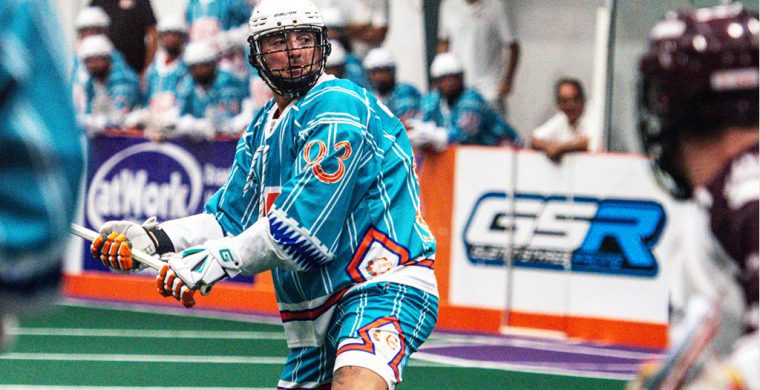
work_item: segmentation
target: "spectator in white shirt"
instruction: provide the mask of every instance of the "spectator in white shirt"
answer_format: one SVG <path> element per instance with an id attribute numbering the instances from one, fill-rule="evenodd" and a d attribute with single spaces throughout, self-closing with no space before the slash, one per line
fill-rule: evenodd
<path id="1" fill-rule="evenodd" d="M 592 141 L 595 137 L 593 117 L 586 114 L 586 99 L 582 85 L 578 80 L 569 78 L 561 78 L 555 85 L 555 93 L 556 105 L 559 111 L 545 123 L 534 130 L 531 136 L 531 149 L 542 151 L 554 162 L 559 163 L 566 153 L 576 152 L 593 151 L 597 150 L 596 143 Z"/>
<path id="2" fill-rule="evenodd" d="M 477 90 L 488 102 L 502 113 L 506 115 L 506 105 L 505 98 L 511 93 L 519 59 L 519 45 L 513 34 L 505 0 L 443 0 L 440 5 L 437 53 L 451 52 L 461 61 L 464 69 L 465 84 Z"/>

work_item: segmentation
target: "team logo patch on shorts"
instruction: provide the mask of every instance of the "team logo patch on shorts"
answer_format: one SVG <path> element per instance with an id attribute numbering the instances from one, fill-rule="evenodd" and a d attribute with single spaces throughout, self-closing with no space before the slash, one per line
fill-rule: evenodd
<path id="1" fill-rule="evenodd" d="M 354 280 L 360 282 L 372 279 L 389 271 L 394 268 L 407 263 L 409 258 L 408 250 L 397 243 L 383 233 L 371 227 L 367 234 L 365 235 L 356 251 L 352 261 L 347 268 L 347 271 Z"/>
<path id="2" fill-rule="evenodd" d="M 405 355 L 405 343 L 402 330 L 396 317 L 390 316 L 376 319 L 358 330 L 358 338 L 350 338 L 341 342 L 338 351 L 338 355 L 351 351 L 359 351 L 369 353 L 379 359 L 390 367 L 395 377 L 396 381 L 400 381 L 400 376 L 399 365 Z"/>
<path id="3" fill-rule="evenodd" d="M 382 327 L 369 330 L 370 338 L 375 346 L 375 349 L 382 351 L 385 356 L 395 356 L 400 350 L 400 346 L 401 342 L 398 334 L 391 324 L 387 324 Z"/>

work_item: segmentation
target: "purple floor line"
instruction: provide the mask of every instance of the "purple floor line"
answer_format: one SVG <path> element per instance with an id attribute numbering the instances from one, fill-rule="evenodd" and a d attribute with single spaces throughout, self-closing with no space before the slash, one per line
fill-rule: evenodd
<path id="1" fill-rule="evenodd" d="M 474 367 L 486 363 L 491 363 L 490 366 L 521 367 L 538 371 L 542 368 L 588 376 L 616 376 L 633 377 L 638 371 L 640 365 L 644 362 L 662 357 L 665 351 L 653 349 L 618 346 L 568 340 L 539 338 L 526 336 L 469 334 L 462 335 L 457 333 L 443 332 L 437 334 L 439 345 L 434 344 L 424 345 L 421 349 L 428 357 L 435 356 L 444 361 L 448 358 L 461 362 L 471 362 Z M 454 340 L 450 343 L 446 343 L 447 337 Z M 468 342 L 466 338 L 471 338 L 473 342 Z"/>

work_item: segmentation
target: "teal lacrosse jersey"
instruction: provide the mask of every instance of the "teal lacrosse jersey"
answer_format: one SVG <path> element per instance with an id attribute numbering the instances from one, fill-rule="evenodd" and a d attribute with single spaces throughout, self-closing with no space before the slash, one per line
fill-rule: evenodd
<path id="1" fill-rule="evenodd" d="M 48 0 L 7 0 L 0 3 L 0 108 L 0 218 L 0 296 L 4 290 L 21 296 L 55 288 L 60 279 L 63 253 L 61 242 L 67 241 L 69 224 L 76 208 L 80 183 L 84 169 L 84 154 L 80 129 L 77 127 L 71 91 L 63 60 L 61 31 Z M 25 306 L 27 302 L 16 298 L 15 305 Z"/>
<path id="2" fill-rule="evenodd" d="M 242 101 L 246 93 L 245 84 L 232 74 L 217 68 L 214 81 L 207 91 L 199 87 L 192 76 L 184 77 L 177 84 L 180 115 L 191 115 L 196 118 L 207 118 L 217 125 L 229 120 L 241 111 Z"/>
<path id="3" fill-rule="evenodd" d="M 449 144 L 467 144 L 493 146 L 500 145 L 505 141 L 517 146 L 521 146 L 522 142 L 516 130 L 506 122 L 498 112 L 492 108 L 486 100 L 475 90 L 471 88 L 466 88 L 454 103 L 449 106 L 438 90 L 433 91 L 423 98 L 421 103 L 422 117 L 423 121 L 433 121 L 437 126 L 446 128 L 449 133 Z"/>
<path id="4" fill-rule="evenodd" d="M 176 105 L 177 92 L 182 82 L 185 78 L 190 77 L 189 68 L 180 58 L 170 63 L 166 63 L 166 53 L 159 52 L 156 56 L 157 57 L 147 69 L 145 79 L 144 103 L 149 107 L 151 103 L 156 104 L 161 104 L 169 100 L 170 105 Z"/>
<path id="5" fill-rule="evenodd" d="M 93 114 L 116 113 L 119 115 L 124 116 L 142 102 L 142 98 L 138 76 L 127 66 L 116 66 L 112 66 L 108 77 L 102 87 L 91 77 L 86 80 L 82 85 L 74 85 L 75 89 L 81 88 L 84 104 L 79 103 L 78 105 L 83 107 L 83 114 Z M 114 124 L 115 127 L 120 124 Z"/>
<path id="6" fill-rule="evenodd" d="M 397 83 L 392 91 L 384 100 L 385 103 L 396 116 L 402 120 L 416 117 L 420 114 L 422 96 L 416 88 L 410 84 L 404 83 Z"/>
<path id="7" fill-rule="evenodd" d="M 268 217 L 272 237 L 283 248 L 298 269 L 290 271 L 278 268 L 272 271 L 282 318 L 291 348 L 321 345 L 335 305 L 352 286 L 370 282 L 392 282 L 408 285 L 437 296 L 437 287 L 433 271 L 435 241 L 420 213 L 419 184 L 414 170 L 412 149 L 402 123 L 369 92 L 348 81 L 322 75 L 319 83 L 280 113 L 272 100 L 259 111 L 238 144 L 234 163 L 226 183 L 206 205 L 206 212 L 213 213 L 226 233 L 237 235 L 262 217 Z"/>
<path id="8" fill-rule="evenodd" d="M 190 36 L 191 40 L 204 39 L 210 38 L 220 31 L 226 31 L 241 25 L 246 25 L 253 11 L 252 2 L 247 0 L 190 0 L 186 8 L 185 19 L 190 26 Z"/>

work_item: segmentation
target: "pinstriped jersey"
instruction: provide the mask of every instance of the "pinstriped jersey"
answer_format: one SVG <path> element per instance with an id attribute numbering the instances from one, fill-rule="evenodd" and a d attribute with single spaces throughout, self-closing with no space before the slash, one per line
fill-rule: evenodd
<path id="1" fill-rule="evenodd" d="M 229 72 L 217 69 L 214 81 L 207 90 L 202 89 L 194 80 L 192 76 L 185 77 L 180 80 L 178 86 L 178 98 L 181 115 L 191 115 L 196 118 L 205 118 L 211 120 L 215 124 L 223 123 L 239 113 L 242 107 L 242 101 L 246 92 L 243 82 Z"/>
<path id="2" fill-rule="evenodd" d="M 369 82 L 366 76 L 365 70 L 360 59 L 353 53 L 347 53 L 345 63 L 345 74 L 344 78 L 349 80 L 353 82 L 359 86 L 363 88 L 369 89 L 370 87 Z"/>
<path id="3" fill-rule="evenodd" d="M 304 96 L 294 101 L 280 113 L 272 100 L 259 111 L 238 144 L 234 163 L 227 182 L 206 205 L 206 211 L 214 214 L 225 232 L 237 235 L 261 217 L 268 217 L 272 236 L 296 266 L 297 270 L 273 269 L 273 278 L 283 321 L 289 336 L 289 347 L 319 345 L 321 331 L 312 332 L 310 322 L 318 322 L 351 286 L 369 281 L 389 281 L 407 284 L 437 295 L 437 288 L 432 270 L 436 243 L 420 214 L 419 187 L 414 170 L 411 146 L 402 123 L 369 92 L 346 80 L 324 75 L 319 83 Z"/>
<path id="4" fill-rule="evenodd" d="M 446 128 L 449 133 L 449 144 L 469 144 L 495 146 L 507 141 L 515 145 L 523 144 L 518 134 L 485 100 L 478 92 L 471 88 L 465 88 L 455 103 L 450 106 L 446 103 L 446 99 L 441 96 L 440 91 L 436 90 L 424 97 L 421 104 L 423 120 L 435 122 L 437 126 Z"/>
<path id="5" fill-rule="evenodd" d="M 384 102 L 397 117 L 403 120 L 415 117 L 419 114 L 422 96 L 416 88 L 410 84 L 402 83 L 396 83 L 396 85 L 384 101 Z"/>
<path id="6" fill-rule="evenodd" d="M 82 113 L 87 114 L 108 114 L 112 116 L 123 116 L 140 104 L 142 100 L 139 83 L 137 76 L 128 66 L 112 66 L 108 77 L 102 86 L 91 77 L 86 80 L 81 86 L 83 92 L 84 104 Z M 75 84 L 75 89 L 80 87 Z"/>
<path id="7" fill-rule="evenodd" d="M 160 51 L 146 72 L 145 81 L 145 104 L 149 105 L 153 97 L 159 94 L 171 94 L 176 98 L 177 91 L 184 78 L 189 77 L 189 67 L 180 59 L 176 59 L 173 63 L 166 64 L 166 54 Z"/>

